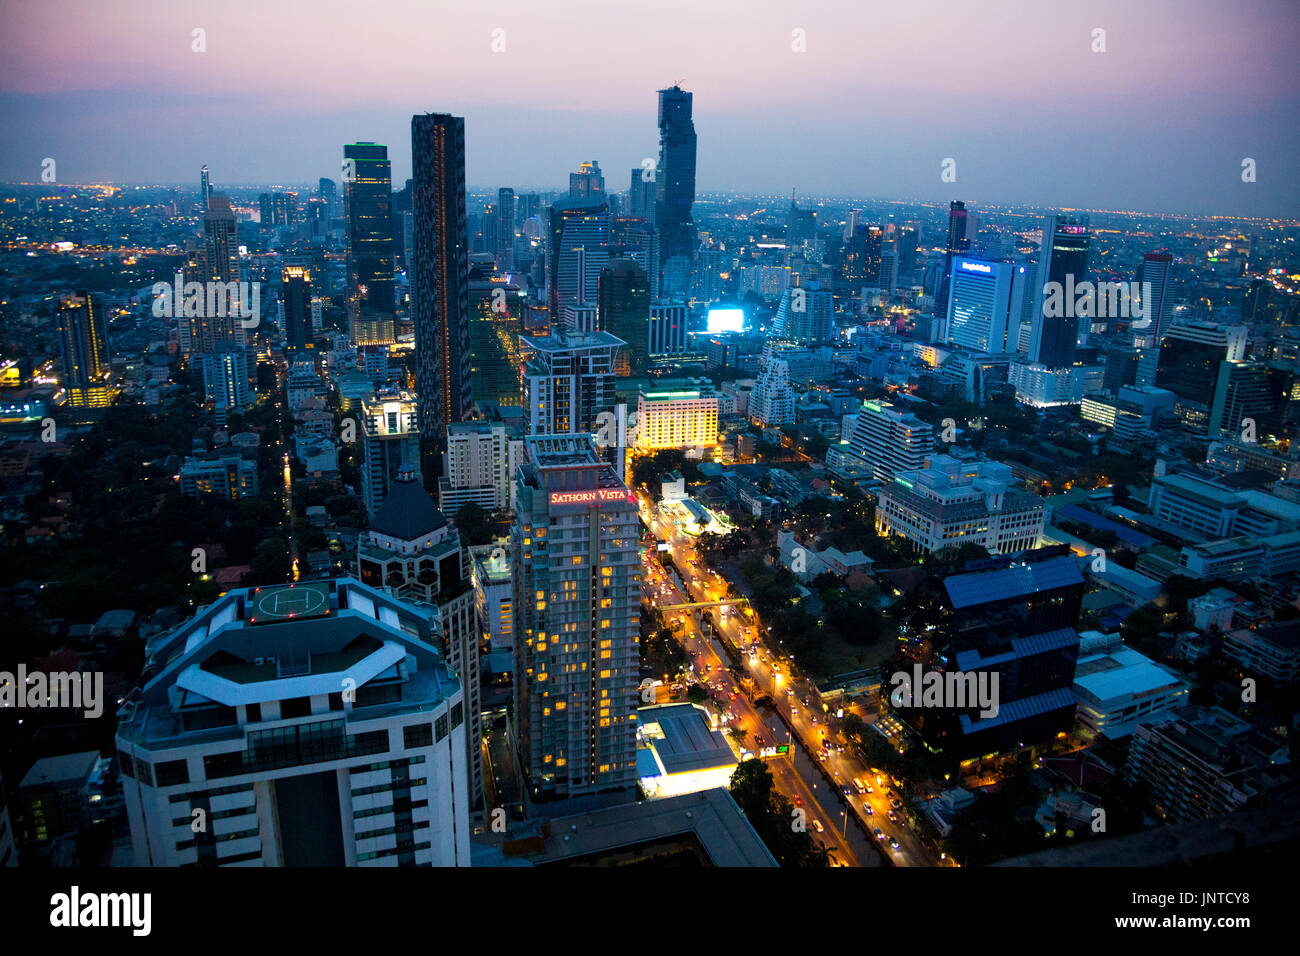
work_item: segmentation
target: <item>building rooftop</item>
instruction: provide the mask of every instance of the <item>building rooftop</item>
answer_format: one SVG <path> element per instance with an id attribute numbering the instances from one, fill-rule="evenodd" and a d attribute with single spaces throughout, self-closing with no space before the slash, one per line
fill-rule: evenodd
<path id="1" fill-rule="evenodd" d="M 638 713 L 639 735 L 647 738 L 664 772 L 671 774 L 734 765 L 739 762 L 721 732 L 712 729 L 703 711 L 689 702 L 639 708 Z"/>
<path id="2" fill-rule="evenodd" d="M 20 788 L 34 787 L 53 784 L 85 781 L 91 774 L 100 756 L 98 751 L 89 751 L 53 757 L 44 757 L 36 761 L 20 783 Z"/>
<path id="3" fill-rule="evenodd" d="M 1015 565 L 1002 569 L 955 575 L 945 579 L 944 584 L 954 610 L 1027 596 L 1045 591 L 1085 583 L 1075 557 L 1063 556 L 1043 561 Z"/>

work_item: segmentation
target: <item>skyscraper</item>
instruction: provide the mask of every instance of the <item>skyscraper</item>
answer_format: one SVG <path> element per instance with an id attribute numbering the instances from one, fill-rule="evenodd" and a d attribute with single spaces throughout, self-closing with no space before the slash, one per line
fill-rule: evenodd
<path id="1" fill-rule="evenodd" d="M 650 301 L 649 279 L 645 271 L 633 260 L 620 258 L 612 261 L 600 272 L 598 298 L 599 327 L 624 341 L 626 346 L 619 354 L 619 374 L 642 374 L 648 364 Z"/>
<path id="2" fill-rule="evenodd" d="M 605 187 L 603 175 L 596 160 L 580 163 L 579 170 L 570 174 L 569 204 L 574 205 L 597 205 L 605 202 Z"/>
<path id="3" fill-rule="evenodd" d="M 100 301 L 87 292 L 80 291 L 61 300 L 59 311 L 59 325 L 64 389 L 69 407 L 103 407 L 112 403 L 108 382 L 109 361 L 106 333 L 106 322 Z"/>
<path id="4" fill-rule="evenodd" d="M 969 242 L 967 238 L 967 213 L 964 201 L 951 201 L 950 206 L 950 215 L 944 265 L 935 302 L 935 315 L 944 317 L 947 313 L 951 283 L 953 256 L 966 253 L 969 249 Z"/>
<path id="5" fill-rule="evenodd" d="M 551 315 L 558 318 L 563 315 L 565 306 L 594 304 L 597 297 L 600 273 L 609 262 L 607 207 L 603 204 L 589 205 L 568 203 L 551 207 L 550 292 Z"/>
<path id="6" fill-rule="evenodd" d="M 1144 294 L 1143 284 L 1149 284 L 1150 300 L 1142 302 L 1143 315 L 1148 324 L 1143 328 L 1135 329 L 1134 341 L 1139 347 L 1157 348 L 1169 323 L 1172 304 L 1170 298 L 1172 290 L 1170 286 L 1172 256 L 1166 253 L 1146 253 L 1139 269 L 1137 280 Z"/>
<path id="7" fill-rule="evenodd" d="M 852 294 L 859 294 L 863 287 L 876 286 L 879 281 L 882 250 L 882 231 L 877 225 L 859 224 L 854 226 L 844 247 L 841 263 L 841 276 Z"/>
<path id="8" fill-rule="evenodd" d="M 468 310 L 468 256 L 466 211 L 464 118 L 426 112 L 412 117 L 412 134 L 415 235 L 414 267 L 416 370 L 417 391 L 420 397 L 420 438 L 442 445 L 447 424 L 464 420 L 470 411 L 470 344 Z"/>
<path id="9" fill-rule="evenodd" d="M 393 247 L 391 169 L 386 146 L 368 142 L 345 144 L 344 153 L 346 167 L 344 201 L 347 224 L 348 304 L 353 344 L 391 344 L 396 342 L 395 325 L 394 251 Z"/>
<path id="10" fill-rule="evenodd" d="M 1090 242 L 1087 216 L 1054 215 L 1047 220 L 1043 232 L 1039 255 L 1029 357 L 1031 361 L 1050 369 L 1068 368 L 1073 364 L 1078 338 L 1078 321 L 1074 313 L 1074 303 L 1067 298 L 1063 303 L 1062 316 L 1046 315 L 1048 286 L 1052 282 L 1064 289 L 1069 275 L 1074 287 L 1087 280 Z"/>
<path id="11" fill-rule="evenodd" d="M 647 170 L 641 167 L 636 167 L 631 170 L 627 207 L 624 211 L 625 216 L 642 218 L 648 221 L 653 219 L 655 199 L 655 181 L 647 176 Z"/>
<path id="12" fill-rule="evenodd" d="M 200 192 L 200 201 L 201 211 L 206 213 L 210 206 L 210 202 L 212 191 L 208 165 L 202 165 L 200 173 L 201 177 Z"/>
<path id="13" fill-rule="evenodd" d="M 381 390 L 362 403 L 363 462 L 361 472 L 363 500 L 369 516 L 373 519 L 386 498 L 390 486 L 405 466 L 419 474 L 418 404 L 416 397 L 403 390 Z"/>
<path id="14" fill-rule="evenodd" d="M 301 265 L 286 265 L 282 271 L 282 302 L 285 342 L 290 346 L 303 346 L 311 342 L 313 333 L 311 308 L 312 288 L 310 269 Z"/>
<path id="15" fill-rule="evenodd" d="M 1016 349 L 1023 299 L 1030 291 L 1025 280 L 1026 270 L 1023 265 L 959 255 L 953 258 L 948 312 L 945 317 L 945 340 L 977 352 L 1014 353 Z"/>
<path id="16" fill-rule="evenodd" d="M 692 94 L 674 86 L 659 91 L 658 122 L 660 134 L 659 162 L 656 171 L 655 227 L 660 236 L 661 247 L 660 260 L 665 274 L 672 270 L 670 260 L 677 256 L 685 260 L 687 277 L 694 257 L 697 240 L 692 214 L 696 180 L 696 134 L 692 118 Z M 667 292 L 678 295 L 686 290 L 669 288 Z"/>
<path id="17" fill-rule="evenodd" d="M 626 343 L 607 332 L 599 331 L 574 335 L 561 329 L 550 335 L 533 338 L 521 336 L 519 341 L 529 353 L 525 374 L 528 403 L 528 431 L 529 435 L 592 434 L 600 428 L 599 414 L 614 409 L 614 383 L 615 355 Z"/>
<path id="18" fill-rule="evenodd" d="M 513 253 L 515 234 L 515 196 L 512 188 L 499 188 L 496 207 L 497 219 L 497 243 L 494 251 L 498 269 L 505 272 L 513 271 Z"/>
<path id="19" fill-rule="evenodd" d="M 635 786 L 636 777 L 636 711 L 639 659 L 640 560 L 636 499 L 608 464 L 597 455 L 590 435 L 534 435 L 526 439 L 526 459 L 517 470 L 517 511 L 511 534 L 516 618 L 515 710 L 523 768 L 533 794 L 565 797 Z"/>

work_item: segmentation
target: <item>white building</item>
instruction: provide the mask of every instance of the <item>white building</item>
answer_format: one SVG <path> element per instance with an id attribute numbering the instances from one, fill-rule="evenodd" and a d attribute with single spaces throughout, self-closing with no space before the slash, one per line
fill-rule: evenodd
<path id="1" fill-rule="evenodd" d="M 446 514 L 454 516 L 464 503 L 473 502 L 488 511 L 512 510 L 513 475 L 522 453 L 523 443 L 506 424 L 477 421 L 451 423 L 447 427 L 447 446 L 444 455 L 443 475 L 438 479 L 439 508 Z"/>
<path id="2" fill-rule="evenodd" d="M 1171 671 L 1124 644 L 1118 633 L 1108 635 L 1093 631 L 1081 633 L 1073 690 L 1078 705 L 1077 716 L 1093 733 L 1114 741 L 1130 736 L 1140 722 L 1149 722 L 1157 715 L 1174 711 L 1187 704 L 1188 683 Z"/>
<path id="3" fill-rule="evenodd" d="M 923 468 L 934 446 L 932 426 L 910 413 L 903 413 L 885 403 L 865 402 L 856 416 L 851 416 L 851 431 L 843 437 L 847 440 L 847 447 L 842 446 L 840 450 L 863 466 L 869 469 L 876 478 L 889 479 L 901 472 Z"/>
<path id="4" fill-rule="evenodd" d="M 795 420 L 796 393 L 790 381 L 790 370 L 787 362 L 780 359 L 768 359 L 758 377 L 748 401 L 748 415 L 754 423 L 764 427 L 775 425 L 793 424 Z"/>
<path id="5" fill-rule="evenodd" d="M 361 403 L 361 432 L 363 443 L 363 461 L 361 471 L 363 498 L 368 514 L 373 518 L 382 504 L 390 485 L 404 465 L 409 465 L 419 474 L 420 457 L 418 423 L 418 403 L 413 393 L 403 390 L 381 390 Z"/>
<path id="6" fill-rule="evenodd" d="M 409 604 L 347 578 L 228 592 L 191 619 L 150 641 L 144 683 L 132 691 L 120 711 L 116 744 L 137 865 L 294 866 L 449 866 L 470 864 L 465 707 L 461 681 L 448 670 L 437 650 L 439 621 L 436 608 Z"/>
<path id="7" fill-rule="evenodd" d="M 1012 554 L 1039 546 L 1044 526 L 1044 503 L 1040 497 L 1018 489 L 1010 466 L 990 460 L 963 462 L 945 454 L 931 457 L 928 468 L 901 472 L 880 491 L 876 509 L 876 532 L 905 537 L 926 554 L 971 543 L 982 546 L 992 554 Z"/>

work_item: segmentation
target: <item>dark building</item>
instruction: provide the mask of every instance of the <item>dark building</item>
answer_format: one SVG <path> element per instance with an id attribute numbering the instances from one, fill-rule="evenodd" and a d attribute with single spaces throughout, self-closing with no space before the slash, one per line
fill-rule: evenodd
<path id="1" fill-rule="evenodd" d="M 1075 557 L 1048 552 L 1023 554 L 1002 566 L 951 576 L 944 581 L 952 616 L 952 631 L 945 647 L 936 641 L 935 668 L 964 674 L 997 673 L 997 715 L 981 715 L 979 705 L 950 709 L 902 711 L 914 719 L 928 743 L 963 761 L 1045 742 L 1072 728 L 1076 703 L 1072 691 L 1079 641 L 1077 623 L 1085 582 Z"/>
<path id="2" fill-rule="evenodd" d="M 416 373 L 421 438 L 440 446 L 445 440 L 446 425 L 467 419 L 470 409 L 470 342 L 468 312 L 468 257 L 466 211 L 464 119 L 447 114 L 423 114 L 412 117 L 414 244 L 414 266 Z"/>
<path id="3" fill-rule="evenodd" d="M 636 375 L 644 372 L 649 363 L 650 293 L 648 275 L 637 263 L 629 259 L 616 259 L 600 272 L 598 298 L 598 327 L 611 333 L 626 343 L 616 360 L 616 368 L 620 375 Z"/>
<path id="4" fill-rule="evenodd" d="M 1087 217 L 1058 215 L 1050 218 L 1044 228 L 1038 263 L 1038 284 L 1035 300 L 1039 307 L 1034 313 L 1029 355 L 1032 361 L 1051 369 L 1067 368 L 1074 364 L 1078 339 L 1078 319 L 1074 314 L 1074 305 L 1068 294 L 1057 300 L 1062 306 L 1060 315 L 1047 315 L 1046 288 L 1050 282 L 1065 290 L 1088 280 L 1088 262 L 1090 246 Z"/>
<path id="5" fill-rule="evenodd" d="M 282 274 L 282 304 L 285 340 L 288 345 L 294 347 L 301 347 L 312 341 L 313 335 L 311 310 L 312 286 L 310 269 L 299 265 L 285 265 Z"/>
<path id="6" fill-rule="evenodd" d="M 391 201 L 391 169 L 386 146 L 368 142 L 345 144 L 345 218 L 347 222 L 348 303 L 352 337 L 355 344 L 390 344 L 395 342 L 395 321 L 394 258 Z"/>
<path id="7" fill-rule="evenodd" d="M 950 294 L 952 262 L 955 255 L 968 253 L 970 245 L 967 235 L 967 213 L 964 201 L 951 201 L 950 206 L 950 215 L 943 271 L 940 276 L 934 314 L 938 316 L 946 316 Z"/>
<path id="8" fill-rule="evenodd" d="M 675 86 L 659 91 L 658 122 L 660 134 L 660 147 L 655 186 L 655 226 L 660 235 L 662 262 L 679 255 L 693 261 L 697 239 L 692 214 L 696 183 L 696 134 L 692 117 L 693 94 Z"/>
<path id="9" fill-rule="evenodd" d="M 899 279 L 910 279 L 915 272 L 916 257 L 919 237 L 916 227 L 908 225 L 902 228 L 899 232 L 896 244 L 897 254 L 897 274 Z"/>
<path id="10" fill-rule="evenodd" d="M 69 407 L 102 407 L 110 404 L 108 381 L 109 361 L 105 321 L 101 301 L 84 290 L 63 298 L 59 310 L 59 327 L 63 376 L 62 382 Z"/>
<path id="11" fill-rule="evenodd" d="M 858 294 L 863 287 L 874 287 L 879 283 L 882 251 L 882 232 L 879 226 L 862 224 L 856 227 L 845 244 L 841 264 L 841 275 L 851 294 Z"/>
<path id="12" fill-rule="evenodd" d="M 494 251 L 498 269 L 508 271 L 513 270 L 513 251 L 515 235 L 515 196 L 512 188 L 499 188 L 496 207 L 497 221 L 496 229 L 497 239 Z"/>

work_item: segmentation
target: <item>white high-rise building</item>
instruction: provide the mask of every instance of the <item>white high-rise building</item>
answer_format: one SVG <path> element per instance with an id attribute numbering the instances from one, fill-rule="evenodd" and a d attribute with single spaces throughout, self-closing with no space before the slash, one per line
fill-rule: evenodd
<path id="1" fill-rule="evenodd" d="M 528 353 L 525 372 L 529 434 L 570 434 L 595 432 L 598 427 L 598 415 L 614 406 L 614 373 L 616 352 L 627 343 L 609 333 L 601 331 L 584 334 L 570 334 L 561 330 L 552 335 L 533 338 L 520 336 L 521 344 Z"/>
<path id="2" fill-rule="evenodd" d="M 796 393 L 791 383 L 789 362 L 779 359 L 772 358 L 767 360 L 755 383 L 749 398 L 748 413 L 751 420 L 762 427 L 777 425 L 792 424 L 795 419 Z"/>
<path id="3" fill-rule="evenodd" d="M 499 422 L 470 421 L 448 425 L 443 473 L 438 482 L 439 508 L 446 514 L 454 516 L 464 503 L 473 502 L 488 511 L 503 511 L 513 508 L 512 496 L 514 472 L 522 454 L 522 439 L 513 436 L 511 427 Z"/>
<path id="4" fill-rule="evenodd" d="M 910 413 L 904 413 L 885 403 L 864 402 L 847 440 L 848 447 L 844 452 L 872 471 L 876 478 L 891 479 L 900 472 L 923 468 L 934 446 L 933 427 Z"/>
<path id="5" fill-rule="evenodd" d="M 438 654 L 439 616 L 436 607 L 408 603 L 349 578 L 229 591 L 191 619 L 150 641 L 143 683 L 131 691 L 120 711 L 116 742 L 136 864 L 156 866 L 468 866 L 470 861 L 465 689 Z"/>
<path id="6" fill-rule="evenodd" d="M 832 339 L 835 331 L 833 298 L 830 290 L 821 289 L 815 285 L 808 287 L 795 287 L 787 289 L 782 293 L 781 301 L 774 319 L 773 333 L 777 338 L 798 343 L 826 342 Z"/>
<path id="7" fill-rule="evenodd" d="M 1018 344 L 1020 319 L 1026 294 L 1033 295 L 1026 280 L 1027 270 L 1024 265 L 957 255 L 953 259 L 948 311 L 945 320 L 945 340 L 974 351 L 1002 354 L 1015 352 Z"/>

